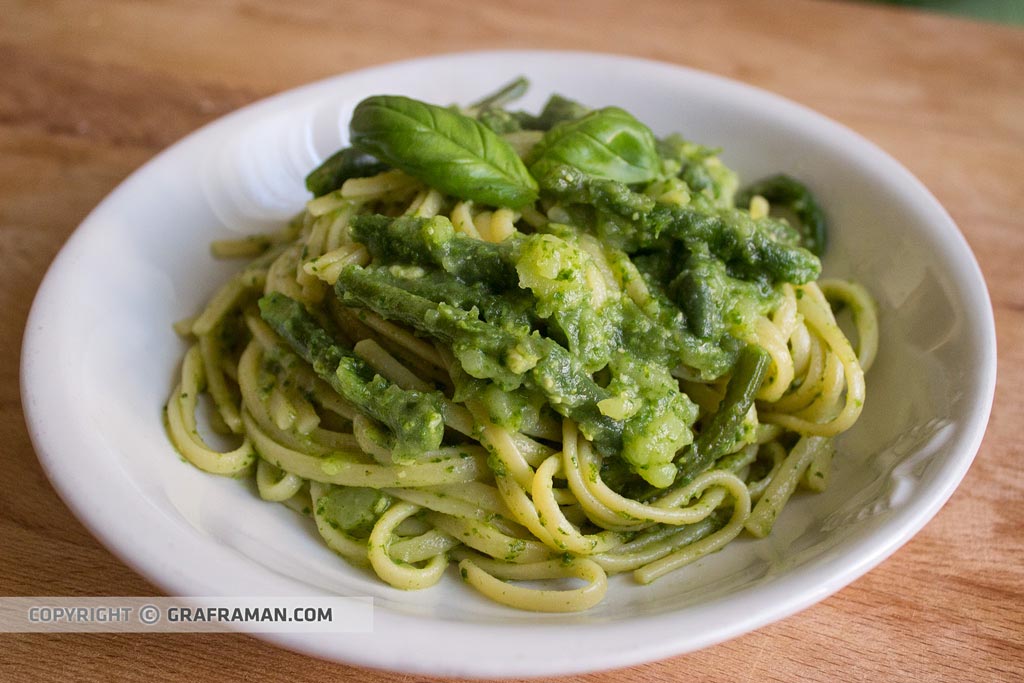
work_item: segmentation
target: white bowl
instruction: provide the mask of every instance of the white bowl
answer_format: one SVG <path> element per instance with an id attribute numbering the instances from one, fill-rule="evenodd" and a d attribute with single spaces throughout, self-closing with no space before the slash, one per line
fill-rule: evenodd
<path id="1" fill-rule="evenodd" d="M 265 634 L 271 642 L 322 658 L 407 672 L 482 677 L 562 674 L 622 666 L 688 652 L 755 629 L 819 601 L 867 572 L 913 536 L 945 502 L 969 467 L 985 429 L 994 389 L 996 337 L 986 287 L 970 250 L 947 213 L 910 173 L 874 145 L 840 125 L 780 97 L 705 73 L 640 59 L 567 52 L 485 52 L 418 59 L 338 76 L 257 102 L 193 133 L 139 169 L 93 211 L 60 252 L 39 290 L 26 330 L 22 370 L 23 401 L 35 448 L 48 475 L 68 506 L 111 551 L 168 593 L 183 595 L 372 595 L 376 609 L 373 634 Z M 827 211 L 833 229 L 824 272 L 864 283 L 879 301 L 881 326 L 880 354 L 869 375 L 865 412 L 853 430 L 840 438 L 833 486 L 822 495 L 796 495 L 767 540 L 739 539 L 723 551 L 643 588 L 626 576 L 613 577 L 606 601 L 583 614 L 546 615 L 518 612 L 487 602 L 452 575 L 430 590 L 407 593 L 390 588 L 332 555 L 305 520 L 282 506 L 265 503 L 243 482 L 205 474 L 182 461 L 168 443 L 159 416 L 184 349 L 170 323 L 194 312 L 236 265 L 215 262 L 208 253 L 210 240 L 267 228 L 302 208 L 304 174 L 343 143 L 352 106 L 369 94 L 400 93 L 439 103 L 467 102 L 522 73 L 533 83 L 522 107 L 535 110 L 554 91 L 595 106 L 621 104 L 661 134 L 678 131 L 694 140 L 724 147 L 723 160 L 749 181 L 781 170 L 808 181 Z"/>

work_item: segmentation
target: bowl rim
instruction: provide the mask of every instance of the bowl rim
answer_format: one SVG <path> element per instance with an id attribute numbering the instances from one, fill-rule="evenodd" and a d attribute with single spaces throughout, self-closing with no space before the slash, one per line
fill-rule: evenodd
<path id="1" fill-rule="evenodd" d="M 994 397 L 996 369 L 996 337 L 990 298 L 977 260 L 955 222 L 922 183 L 892 157 L 852 130 L 806 107 L 754 86 L 684 66 L 636 57 L 572 50 L 499 50 L 448 53 L 392 62 L 332 76 L 264 98 L 208 123 L 157 154 L 117 186 L 79 225 L 54 259 L 37 292 L 25 329 L 21 363 L 22 404 L 31 439 L 44 471 L 65 504 L 97 539 L 125 564 L 170 595 L 215 595 L 225 587 L 189 568 L 165 564 L 158 556 L 137 550 L 141 539 L 129 529 L 136 521 L 113 519 L 109 507 L 95 507 L 95 499 L 81 483 L 84 465 L 66 457 L 74 439 L 49 425 L 46 418 L 66 400 L 55 386 L 45 358 L 58 347 L 50 332 L 53 316 L 59 313 L 60 276 L 89 238 L 99 218 L 159 166 L 212 132 L 274 107 L 284 107 L 326 87 L 343 88 L 347 79 L 371 77 L 416 66 L 443 69 L 454 62 L 468 61 L 547 59 L 571 60 L 588 65 L 615 65 L 674 74 L 673 78 L 691 79 L 741 98 L 752 98 L 781 113 L 823 129 L 897 181 L 940 220 L 930 229 L 955 266 L 958 291 L 976 304 L 967 312 L 977 346 L 986 357 L 975 372 L 977 401 L 970 404 L 965 428 L 951 448 L 957 455 L 939 475 L 924 483 L 911 501 L 866 539 L 855 539 L 841 557 L 810 562 L 763 586 L 744 589 L 702 604 L 734 616 L 727 625 L 715 624 L 692 633 L 678 633 L 678 613 L 626 618 L 607 623 L 573 625 L 571 630 L 545 621 L 487 625 L 489 637 L 520 644 L 503 653 L 468 632 L 475 625 L 375 610 L 375 628 L 385 626 L 395 639 L 411 637 L 419 657 L 409 662 L 397 656 L 387 644 L 372 646 L 364 639 L 352 639 L 356 645 L 344 648 L 308 634 L 260 634 L 261 638 L 295 651 L 350 664 L 422 674 L 476 677 L 561 675 L 621 667 L 690 652 L 742 634 L 801 610 L 833 594 L 879 564 L 917 533 L 942 507 L 966 473 L 982 441 Z M 565 656 L 534 656 L 521 644 L 543 642 L 565 648 Z M 479 654 L 461 661 L 447 659 L 454 650 L 444 644 L 462 639 L 461 651 L 478 648 Z M 587 657 L 575 657 L 569 646 L 584 636 L 592 646 Z M 809 573 L 827 577 L 809 589 L 804 583 Z M 193 539 L 200 547 L 216 541 Z"/>

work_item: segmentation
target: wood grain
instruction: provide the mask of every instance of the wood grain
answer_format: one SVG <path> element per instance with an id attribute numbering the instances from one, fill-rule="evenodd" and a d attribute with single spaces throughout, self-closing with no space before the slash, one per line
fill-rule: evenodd
<path id="1" fill-rule="evenodd" d="M 777 624 L 699 653 L 622 671 L 574 677 L 571 681 L 891 681 L 1008 681 L 1024 679 L 1024 458 L 1020 425 L 1024 404 L 1024 276 L 1024 31 L 909 11 L 833 2 L 730 2 L 493 0 L 355 3 L 173 0 L 93 2 L 0 0 L 0 381 L 0 595 L 147 595 L 156 591 L 99 545 L 62 504 L 40 470 L 24 426 L 18 390 L 19 345 L 31 299 L 49 262 L 80 219 L 133 169 L 177 138 L 242 104 L 310 80 L 373 64 L 438 52 L 511 47 L 553 47 L 626 53 L 697 67 L 777 91 L 844 123 L 885 148 L 919 176 L 949 210 L 977 255 L 991 290 L 999 337 L 999 380 L 991 424 L 975 464 L 947 506 L 918 536 L 886 563 L 832 598 Z M 0 681 L 299 680 L 410 681 L 415 679 L 315 661 L 242 636 L 0 635 Z"/>

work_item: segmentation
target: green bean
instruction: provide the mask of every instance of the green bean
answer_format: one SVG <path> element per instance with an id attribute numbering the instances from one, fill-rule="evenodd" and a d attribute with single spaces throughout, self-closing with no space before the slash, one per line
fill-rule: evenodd
<path id="1" fill-rule="evenodd" d="M 496 244 L 472 238 L 456 233 L 450 221 L 444 217 L 423 218 L 408 216 L 393 218 L 380 215 L 354 217 L 351 228 L 353 239 L 364 244 L 377 261 L 388 264 L 407 264 L 439 267 L 466 283 L 482 283 L 497 291 L 503 291 L 517 287 L 518 283 L 512 246 L 508 241 Z"/>
<path id="2" fill-rule="evenodd" d="M 394 456 L 399 460 L 412 458 L 419 453 L 439 448 L 443 435 L 444 426 L 439 395 L 402 389 L 380 376 L 363 360 L 338 344 L 305 309 L 302 304 L 276 291 L 259 300 L 260 316 L 340 395 L 371 417 L 383 423 L 392 430 L 395 438 Z"/>
<path id="3" fill-rule="evenodd" d="M 516 116 L 520 119 L 524 128 L 545 131 L 549 130 L 559 123 L 575 120 L 580 118 L 588 113 L 589 109 L 583 105 L 555 93 L 549 98 L 538 117 L 522 112 L 515 112 Z"/>
<path id="4" fill-rule="evenodd" d="M 320 197 L 340 188 L 347 179 L 372 176 L 387 170 L 390 167 L 371 156 L 353 148 L 345 148 L 330 156 L 319 166 L 306 176 L 305 183 L 308 190 L 316 197 Z"/>
<path id="5" fill-rule="evenodd" d="M 736 206 L 743 208 L 747 206 L 753 196 L 758 195 L 763 197 L 772 204 L 783 206 L 791 210 L 800 221 L 800 233 L 803 246 L 817 256 L 823 255 L 827 245 L 827 226 L 823 211 L 813 195 L 805 185 L 790 176 L 779 174 L 761 180 L 744 189 L 736 198 Z"/>
<path id="6" fill-rule="evenodd" d="M 805 249 L 779 240 L 785 229 L 772 219 L 753 220 L 746 211 L 719 209 L 711 213 L 705 213 L 694 208 L 658 205 L 652 198 L 632 191 L 627 185 L 613 181 L 594 179 L 571 166 L 552 166 L 538 179 L 542 192 L 559 200 L 593 206 L 600 212 L 628 220 L 611 221 L 607 237 L 634 250 L 658 245 L 665 238 L 678 240 L 692 251 L 698 251 L 703 244 L 715 256 L 729 263 L 734 262 L 753 276 L 764 274 L 774 282 L 801 284 L 815 279 L 820 273 L 820 261 Z"/>
<path id="7" fill-rule="evenodd" d="M 384 271 L 351 266 L 342 271 L 335 286 L 337 295 L 347 304 L 365 307 L 388 319 L 406 324 L 449 345 L 467 373 L 479 379 L 491 379 L 507 392 L 525 384 L 542 392 L 557 412 L 576 421 L 584 433 L 603 454 L 616 454 L 621 448 L 622 424 L 601 414 L 596 403 L 608 397 L 608 392 L 593 381 L 576 357 L 554 341 L 535 332 L 515 334 L 479 319 L 475 311 L 466 311 L 444 303 L 436 303 L 402 288 L 401 282 Z"/>
<path id="8" fill-rule="evenodd" d="M 529 292 L 512 290 L 500 296 L 492 293 L 490 289 L 480 282 L 464 283 L 443 270 L 433 269 L 409 272 L 406 268 L 392 268 L 385 266 L 372 266 L 367 269 L 386 268 L 404 290 L 438 303 L 444 302 L 467 311 L 476 307 L 484 320 L 509 330 L 529 329 L 540 321 L 533 310 L 534 302 Z"/>
<path id="9" fill-rule="evenodd" d="M 520 76 L 501 87 L 496 91 L 484 97 L 470 105 L 470 110 L 482 110 L 492 108 L 503 108 L 509 103 L 520 98 L 525 94 L 529 87 L 529 81 L 524 77 Z"/>
<path id="10" fill-rule="evenodd" d="M 761 385 L 770 363 L 770 354 L 755 345 L 749 345 L 741 352 L 721 404 L 709 424 L 705 426 L 696 440 L 680 460 L 679 478 L 683 481 L 688 481 L 712 465 L 732 445 Z"/>

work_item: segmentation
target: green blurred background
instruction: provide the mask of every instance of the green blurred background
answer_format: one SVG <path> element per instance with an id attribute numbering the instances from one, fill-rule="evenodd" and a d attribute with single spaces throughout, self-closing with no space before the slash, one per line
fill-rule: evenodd
<path id="1" fill-rule="evenodd" d="M 1010 24 L 1024 24 L 1024 0 L 870 0 L 880 4 L 885 4 L 911 7 L 973 18 Z"/>

